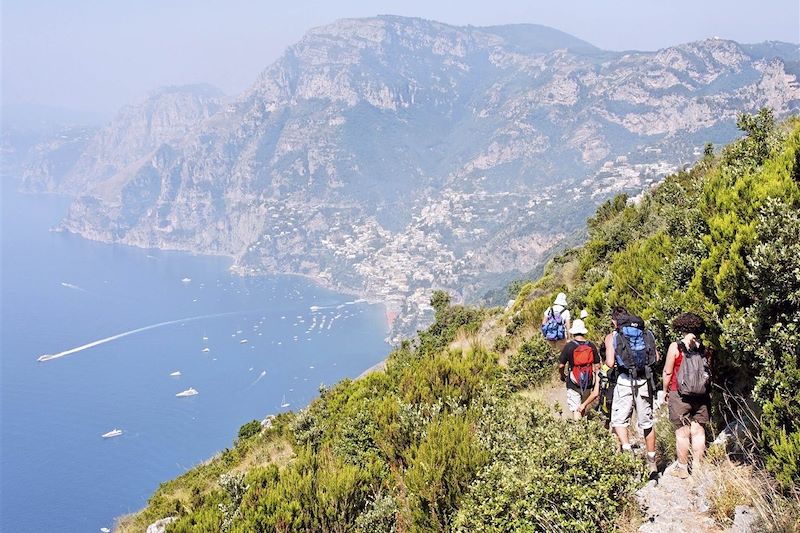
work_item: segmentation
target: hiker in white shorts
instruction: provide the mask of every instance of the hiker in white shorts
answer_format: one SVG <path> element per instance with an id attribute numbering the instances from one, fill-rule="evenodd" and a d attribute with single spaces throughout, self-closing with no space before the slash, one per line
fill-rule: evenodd
<path id="1" fill-rule="evenodd" d="M 653 396 L 654 388 L 651 375 L 642 374 L 632 378 L 631 370 L 621 366 L 617 351 L 621 350 L 623 339 L 617 338 L 622 336 L 621 330 L 630 318 L 639 318 L 629 314 L 625 308 L 617 307 L 612 312 L 612 322 L 615 331 L 607 335 L 605 340 L 606 356 L 606 366 L 615 369 L 616 379 L 611 410 L 610 425 L 619 439 L 623 451 L 630 451 L 631 447 L 628 436 L 628 428 L 634 407 L 637 413 L 637 422 L 644 435 L 647 452 L 645 461 L 652 476 L 656 474 L 655 448 L 656 444 L 653 413 Z M 651 332 L 644 330 L 644 325 L 640 323 L 642 336 L 647 338 L 648 349 L 652 351 L 653 360 L 656 361 L 660 358 Z"/>

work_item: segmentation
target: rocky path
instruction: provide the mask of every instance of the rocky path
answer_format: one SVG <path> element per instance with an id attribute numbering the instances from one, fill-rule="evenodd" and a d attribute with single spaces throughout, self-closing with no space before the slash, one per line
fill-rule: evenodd
<path id="1" fill-rule="evenodd" d="M 639 528 L 640 533 L 715 533 L 725 531 L 719 528 L 709 513 L 709 506 L 705 496 L 705 489 L 713 480 L 696 475 L 697 478 L 681 479 L 670 475 L 671 467 L 663 473 L 659 479 L 650 481 L 635 494 L 644 514 L 644 522 Z"/>

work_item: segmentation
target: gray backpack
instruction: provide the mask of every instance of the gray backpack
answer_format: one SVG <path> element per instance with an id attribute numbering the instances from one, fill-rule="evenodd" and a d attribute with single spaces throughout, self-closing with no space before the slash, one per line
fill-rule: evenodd
<path id="1" fill-rule="evenodd" d="M 710 371 L 707 359 L 701 345 L 698 349 L 692 350 L 688 349 L 681 341 L 677 346 L 682 356 L 682 361 L 679 368 L 677 376 L 677 381 L 678 393 L 682 396 L 704 396 L 709 393 L 710 377 Z"/>

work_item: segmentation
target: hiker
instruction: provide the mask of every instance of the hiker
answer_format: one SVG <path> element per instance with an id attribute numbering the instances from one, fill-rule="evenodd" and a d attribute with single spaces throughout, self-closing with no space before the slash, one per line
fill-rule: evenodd
<path id="1" fill-rule="evenodd" d="M 563 292 L 558 294 L 553 304 L 545 310 L 542 321 L 541 331 L 546 340 L 550 343 L 553 348 L 559 351 L 563 350 L 567 339 L 567 334 L 571 326 L 571 317 L 567 305 L 566 295 Z"/>
<path id="2" fill-rule="evenodd" d="M 562 350 L 559 362 L 559 373 L 562 381 L 566 382 L 568 408 L 573 414 L 575 420 L 580 419 L 585 413 L 587 408 L 599 396 L 599 381 L 597 377 L 600 365 L 600 358 L 597 346 L 592 342 L 586 339 L 587 330 L 582 319 L 574 320 L 569 332 L 573 337 Z"/>
<path id="3" fill-rule="evenodd" d="M 676 428 L 677 463 L 671 472 L 674 476 L 685 479 L 689 476 L 688 465 L 689 448 L 692 448 L 692 472 L 698 472 L 701 460 L 705 452 L 706 438 L 704 425 L 710 422 L 710 375 L 711 351 L 704 348 L 699 338 L 705 329 L 705 322 L 701 317 L 693 313 L 684 313 L 675 318 L 671 326 L 682 337 L 669 345 L 663 371 L 663 386 L 666 394 L 670 420 Z"/>
<path id="4" fill-rule="evenodd" d="M 646 448 L 646 462 L 651 476 L 657 473 L 655 448 L 656 443 L 653 414 L 653 395 L 655 390 L 652 367 L 659 358 L 652 332 L 646 329 L 644 322 L 641 318 L 630 314 L 624 307 L 614 307 L 611 318 L 614 331 L 605 337 L 606 356 L 606 365 L 615 372 L 616 377 L 611 410 L 611 426 L 619 439 L 623 453 L 632 450 L 628 437 L 628 428 L 634 407 L 636 408 L 638 426 L 644 433 Z"/>

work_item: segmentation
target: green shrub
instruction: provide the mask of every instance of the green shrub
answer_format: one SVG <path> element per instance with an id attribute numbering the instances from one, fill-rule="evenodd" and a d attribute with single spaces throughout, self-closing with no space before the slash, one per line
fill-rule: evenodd
<path id="1" fill-rule="evenodd" d="M 241 426 L 238 432 L 238 437 L 239 441 L 243 441 L 260 433 L 262 428 L 260 423 L 261 422 L 255 419 Z"/>
<path id="2" fill-rule="evenodd" d="M 553 376 L 555 367 L 556 357 L 547 341 L 540 335 L 536 335 L 522 344 L 516 354 L 509 354 L 507 374 L 509 384 L 515 389 L 519 389 L 534 386 L 547 381 Z"/>
<path id="3" fill-rule="evenodd" d="M 585 420 L 578 423 L 554 418 L 544 406 L 517 401 L 493 406 L 491 419 L 482 428 L 482 434 L 495 456 L 478 475 L 464 499 L 454 522 L 454 531 L 612 531 L 618 515 L 631 504 L 631 496 L 636 487 L 634 476 L 638 465 L 626 454 L 615 453 L 616 446 L 611 436 L 601 425 Z"/>
<path id="4" fill-rule="evenodd" d="M 416 531 L 448 531 L 451 518 L 455 512 L 460 498 L 486 460 L 487 454 L 481 447 L 476 439 L 469 420 L 464 416 L 444 415 L 434 420 L 428 427 L 427 433 L 421 443 L 410 451 L 409 467 L 404 480 L 409 492 L 410 521 Z"/>

